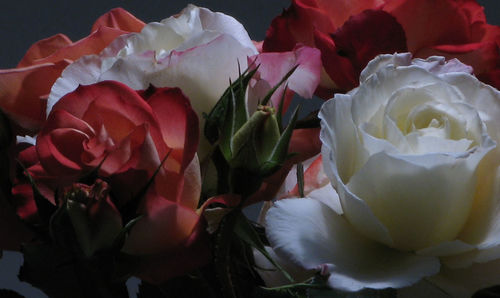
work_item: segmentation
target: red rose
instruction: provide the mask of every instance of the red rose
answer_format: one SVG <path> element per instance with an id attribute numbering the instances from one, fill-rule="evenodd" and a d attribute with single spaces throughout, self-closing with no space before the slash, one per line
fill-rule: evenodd
<path id="1" fill-rule="evenodd" d="M 449 0 L 375 0 L 371 1 L 351 0 L 293 0 L 292 5 L 272 22 L 263 45 L 263 51 L 284 51 L 292 49 L 296 43 L 301 43 L 319 48 L 322 52 L 322 59 L 325 72 L 322 78 L 322 82 L 317 94 L 324 97 L 331 97 L 332 90 L 347 91 L 357 86 L 360 72 L 372 58 L 379 54 L 407 51 L 411 51 L 415 57 L 427 57 L 431 55 L 440 55 L 450 58 L 457 58 L 473 67 L 476 75 L 483 81 L 499 87 L 500 65 L 499 45 L 500 41 L 500 27 L 487 24 L 482 7 L 474 0 L 463 0 L 459 1 Z"/>
<path id="2" fill-rule="evenodd" d="M 120 8 L 116 8 L 100 17 L 94 24 L 90 35 L 76 42 L 72 42 L 68 37 L 62 34 L 58 34 L 33 44 L 19 63 L 16 68 L 0 70 L 0 107 L 16 124 L 29 131 L 37 131 L 45 121 L 46 99 L 53 84 L 67 65 L 84 55 L 98 54 L 117 37 L 126 33 L 140 31 L 145 24 L 126 11 Z"/>
<path id="3" fill-rule="evenodd" d="M 123 218 L 135 214 L 144 215 L 133 227 L 124 244 L 123 251 L 143 258 L 138 276 L 154 282 L 160 282 L 174 275 L 182 273 L 207 260 L 208 250 L 200 243 L 204 231 L 197 208 L 201 189 L 200 169 L 196 153 L 199 137 L 197 116 L 191 107 L 188 100 L 178 88 L 153 88 L 137 92 L 118 82 L 105 81 L 93 85 L 83 86 L 65 96 L 54 106 L 37 138 L 36 151 L 31 147 L 21 152 L 18 158 L 29 166 L 28 170 L 40 190 L 53 204 L 54 191 L 66 189 L 91 171 L 99 167 L 98 176 L 109 184 L 110 198 L 108 205 L 120 211 Z M 132 201 L 157 169 L 159 170 L 152 184 L 137 205 Z M 32 199 L 20 208 L 18 214 L 34 217 Z M 31 195 L 29 191 L 22 192 L 26 185 L 20 184 L 13 189 L 13 193 L 18 199 Z M 194 250 L 195 256 L 191 262 L 178 262 L 184 258 L 191 258 Z M 163 262 L 157 261 L 160 255 Z M 94 239 L 90 236 L 84 239 Z"/>

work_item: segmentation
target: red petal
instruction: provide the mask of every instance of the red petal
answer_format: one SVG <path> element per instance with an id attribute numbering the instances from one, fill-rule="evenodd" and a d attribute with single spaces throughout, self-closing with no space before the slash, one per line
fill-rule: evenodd
<path id="1" fill-rule="evenodd" d="M 382 0 L 320 0 L 316 0 L 318 6 L 325 14 L 329 16 L 331 20 L 335 27 L 339 28 L 348 20 L 350 16 L 356 15 L 367 9 L 374 9 L 378 7 L 386 1 Z M 328 33 L 327 31 L 322 30 L 323 32 Z"/>
<path id="2" fill-rule="evenodd" d="M 351 62 L 348 58 L 338 55 L 335 45 L 331 37 L 319 31 L 315 31 L 315 42 L 316 46 L 321 52 L 321 57 L 324 69 L 328 75 L 335 84 L 337 88 L 345 91 L 350 90 L 358 85 L 359 79 Z"/>
<path id="3" fill-rule="evenodd" d="M 124 247 L 125 252 L 138 255 L 147 254 L 154 254 L 163 252 L 177 246 L 190 237 L 199 219 L 199 217 L 194 210 L 187 208 L 158 196 L 151 191 L 146 197 L 145 208 L 146 216 L 137 222 L 132 229 Z"/>
<path id="4" fill-rule="evenodd" d="M 92 32 L 103 26 L 118 29 L 123 31 L 132 32 L 140 32 L 145 25 L 145 24 L 123 8 L 114 8 L 100 17 L 95 22 L 92 27 Z"/>
<path id="5" fill-rule="evenodd" d="M 128 32 L 117 29 L 105 27 L 100 27 L 99 29 L 93 32 L 88 36 L 72 44 L 62 48 L 55 52 L 51 55 L 33 62 L 36 63 L 40 63 L 55 62 L 66 59 L 71 60 L 75 60 L 85 55 L 98 54 L 114 40 L 119 36 Z"/>
<path id="6" fill-rule="evenodd" d="M 149 97 L 148 102 L 152 108 L 158 120 L 163 138 L 168 147 L 173 149 L 170 158 L 180 161 L 182 165 L 181 171 L 191 162 L 197 150 L 199 139 L 199 129 L 198 118 L 191 106 L 188 98 L 182 92 L 179 88 L 159 88 Z"/>
<path id="7" fill-rule="evenodd" d="M 158 254 L 147 256 L 142 256 L 140 262 L 137 275 L 141 279 L 154 284 L 159 284 L 164 282 L 173 277 L 185 274 L 208 263 L 210 260 L 209 238 L 206 231 L 206 227 L 203 220 L 199 220 L 189 238 L 182 243 L 172 248 L 165 250 Z"/>
<path id="8" fill-rule="evenodd" d="M 381 10 L 367 10 L 352 17 L 332 36 L 336 47 L 337 53 L 349 59 L 354 67 L 356 79 L 357 80 L 361 71 L 367 64 L 371 60 L 377 55 L 385 53 L 391 54 L 395 52 L 407 52 L 405 33 L 403 29 L 393 16 L 388 13 Z"/>
<path id="9" fill-rule="evenodd" d="M 66 35 L 62 34 L 57 34 L 50 37 L 39 41 L 32 45 L 19 63 L 17 67 L 25 67 L 30 66 L 36 64 L 45 63 L 41 60 L 68 46 L 72 44 L 72 42 Z"/>
<path id="10" fill-rule="evenodd" d="M 50 114 L 47 124 L 40 133 L 37 139 L 37 143 L 36 147 L 39 158 L 42 165 L 49 173 L 57 175 L 70 175 L 75 174 L 82 169 L 81 156 L 83 152 L 83 142 L 89 139 L 94 134 L 86 123 L 75 117 L 67 112 L 62 110 L 58 110 Z"/>
<path id="11" fill-rule="evenodd" d="M 280 15 L 273 20 L 271 25 L 267 32 L 263 47 L 264 52 L 281 51 L 287 51 L 292 50 L 296 43 L 302 43 L 309 46 L 314 46 L 314 31 L 317 30 L 327 34 L 333 33 L 338 28 L 352 15 L 358 14 L 364 10 L 369 9 L 376 8 L 382 4 L 383 0 L 294 0 L 291 6 Z"/>
<path id="12" fill-rule="evenodd" d="M 44 99 L 49 93 L 53 83 L 60 75 L 62 71 L 69 63 L 65 61 L 61 61 L 55 64 L 50 63 L 23 68 L 0 70 L 0 90 L 3 90 L 0 94 L 0 106 L 4 112 L 23 128 L 31 130 L 35 130 L 39 128 L 45 120 L 46 100 Z"/>
<path id="13" fill-rule="evenodd" d="M 485 22 L 484 14 L 480 5 L 474 0 L 393 0 L 384 6 L 384 10 L 392 14 L 402 26 L 406 33 L 408 49 L 413 53 L 423 48 L 436 45 L 449 44 L 459 44 L 475 42 L 481 40 L 482 36 L 478 34 L 480 28 Z"/>

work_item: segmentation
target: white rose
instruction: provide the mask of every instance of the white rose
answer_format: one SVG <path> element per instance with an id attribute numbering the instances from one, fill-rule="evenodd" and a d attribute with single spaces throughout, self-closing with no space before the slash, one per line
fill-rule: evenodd
<path id="1" fill-rule="evenodd" d="M 253 62 L 260 66 L 252 84 L 253 90 L 249 105 L 255 108 L 259 96 L 263 96 L 289 72 L 295 65 L 300 65 L 286 83 L 288 88 L 305 97 L 311 97 L 319 81 L 321 65 L 319 50 L 302 46 L 285 53 L 267 53 L 259 54 L 243 25 L 229 15 L 190 5 L 178 15 L 170 17 L 162 21 L 147 24 L 140 33 L 133 33 L 119 37 L 98 55 L 84 56 L 67 67 L 51 89 L 47 105 L 47 115 L 58 100 L 63 96 L 73 91 L 80 85 L 87 85 L 106 80 L 112 80 L 121 82 L 136 90 L 147 89 L 151 84 L 157 87 L 179 87 L 190 100 L 192 106 L 199 116 L 201 130 L 204 125 L 204 113 L 208 114 L 231 82 L 238 78 L 240 71 L 244 71 Z M 210 147 L 205 139 L 201 138 L 199 154 L 202 160 Z M 273 98 L 282 98 L 278 91 Z"/>
<path id="2" fill-rule="evenodd" d="M 266 217 L 267 233 L 270 243 L 278 255 L 306 269 L 322 269 L 330 274 L 328 282 L 331 287 L 349 291 L 356 291 L 366 288 L 380 289 L 389 287 L 400 288 L 412 285 L 425 277 L 454 296 L 468 296 L 480 288 L 500 283 L 500 173 L 500 152 L 496 145 L 500 140 L 500 91 L 480 82 L 470 74 L 471 69 L 454 59 L 446 63 L 442 57 L 411 60 L 411 54 L 382 55 L 371 61 L 361 75 L 360 86 L 347 94 L 339 94 L 324 104 L 320 112 L 323 167 L 338 196 L 330 191 L 304 199 L 287 199 L 278 201 L 268 212 Z"/>
<path id="3" fill-rule="evenodd" d="M 207 9 L 189 5 L 178 15 L 170 17 L 160 22 L 153 22 L 146 25 L 140 33 L 133 33 L 118 38 L 99 55 L 92 55 L 83 57 L 65 69 L 52 88 L 48 101 L 47 115 L 55 103 L 64 95 L 74 90 L 80 84 L 86 85 L 105 80 L 119 81 L 136 90 L 145 89 L 151 84 L 157 87 L 179 87 L 190 99 L 197 114 L 208 113 L 227 87 L 230 79 L 235 80 L 238 76 L 238 60 L 243 71 L 247 66 L 247 57 L 258 53 L 244 27 L 232 17 L 221 13 L 215 13 Z"/>

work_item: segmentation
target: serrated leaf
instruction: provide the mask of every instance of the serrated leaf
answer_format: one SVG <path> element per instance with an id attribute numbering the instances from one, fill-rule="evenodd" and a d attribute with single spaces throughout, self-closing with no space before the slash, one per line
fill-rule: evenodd
<path id="1" fill-rule="evenodd" d="M 265 248 L 259 236 L 248 221 L 246 217 L 240 212 L 235 212 L 236 217 L 234 223 L 233 230 L 236 235 L 242 240 L 249 245 L 253 247 L 259 251 L 263 255 L 278 269 L 282 272 L 282 273 L 290 282 L 294 282 L 294 279 L 271 257 Z"/>

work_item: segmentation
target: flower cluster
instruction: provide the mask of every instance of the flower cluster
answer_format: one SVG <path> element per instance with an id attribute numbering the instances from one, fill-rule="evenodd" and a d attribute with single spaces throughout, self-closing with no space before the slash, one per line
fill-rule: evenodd
<path id="1" fill-rule="evenodd" d="M 74 43 L 61 33 L 33 44 L 16 68 L 0 71 L 0 249 L 21 251 L 25 261 L 18 278 L 31 284 L 53 297 L 126 297 L 125 282 L 133 275 L 141 280 L 140 297 L 278 297 L 345 296 L 354 291 L 359 297 L 441 295 L 466 298 L 479 290 L 500 284 L 497 272 L 500 267 L 500 173 L 500 67 L 500 27 L 488 24 L 481 6 L 474 0 L 391 0 L 351 1 L 291 0 L 291 6 L 273 20 L 262 43 L 251 40 L 243 25 L 232 17 L 192 5 L 162 21 L 146 24 L 121 8 L 111 10 L 96 21 L 90 35 Z M 321 108 L 301 117 L 292 97 L 311 98 L 315 95 L 324 99 Z M 263 206 L 258 219 L 246 216 L 247 206 Z"/>

